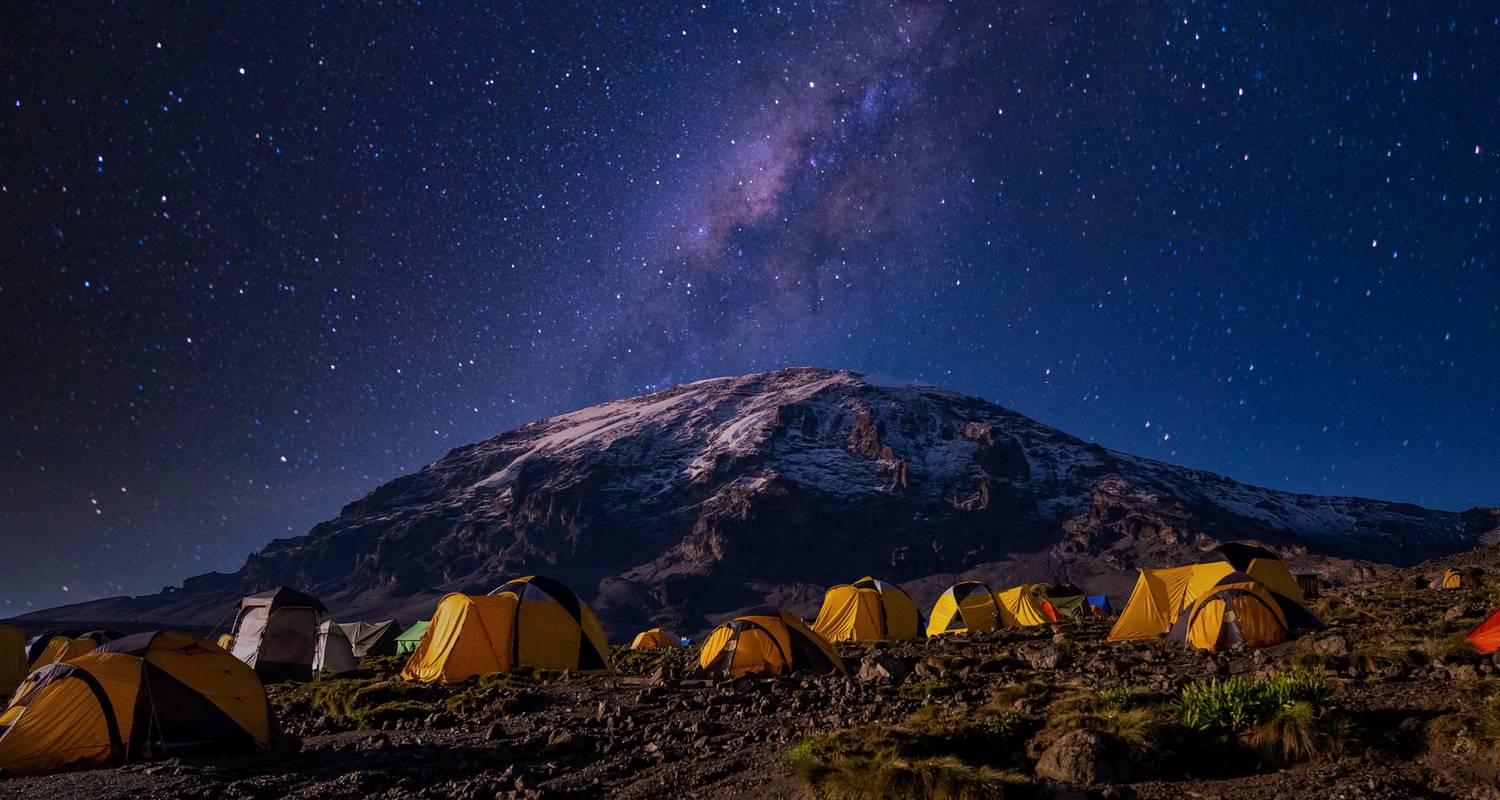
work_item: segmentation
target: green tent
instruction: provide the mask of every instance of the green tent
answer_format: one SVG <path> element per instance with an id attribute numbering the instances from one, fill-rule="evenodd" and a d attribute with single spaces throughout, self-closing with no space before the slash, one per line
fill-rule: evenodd
<path id="1" fill-rule="evenodd" d="M 430 620 L 419 620 L 400 634 L 396 639 L 396 654 L 408 654 L 414 651 L 425 634 L 430 624 Z"/>
<path id="2" fill-rule="evenodd" d="M 1057 584 L 1048 586 L 1043 593 L 1043 599 L 1050 603 L 1060 618 L 1065 619 L 1085 619 L 1093 616 L 1092 610 L 1086 600 L 1086 596 L 1082 590 L 1071 584 Z"/>

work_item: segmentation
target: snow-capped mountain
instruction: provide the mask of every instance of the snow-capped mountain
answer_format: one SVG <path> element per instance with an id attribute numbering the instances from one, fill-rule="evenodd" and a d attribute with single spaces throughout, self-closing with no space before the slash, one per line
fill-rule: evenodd
<path id="1" fill-rule="evenodd" d="M 843 371 L 800 368 L 706 380 L 544 419 L 451 452 L 428 467 L 379 487 L 303 537 L 273 541 L 233 575 L 208 574 L 158 595 L 98 601 L 31 615 L 53 619 L 145 619 L 212 624 L 241 594 L 284 583 L 318 595 L 342 618 L 427 616 L 436 598 L 447 591 L 484 592 L 514 575 L 544 573 L 573 585 L 617 636 L 654 622 L 696 631 L 732 611 L 769 600 L 807 611 L 827 585 L 873 574 L 906 584 L 926 603 L 958 575 L 977 576 L 1000 586 L 1030 580 L 1067 580 L 1124 598 L 1136 567 L 1181 562 L 1222 541 L 1249 538 L 1281 549 L 1292 561 L 1336 571 L 1351 568 L 1345 561 L 1407 563 L 1472 547 L 1500 525 L 1492 509 L 1453 513 L 1376 500 L 1298 494 L 1247 486 L 1218 475 L 1110 451 L 985 401 L 932 386 Z"/>

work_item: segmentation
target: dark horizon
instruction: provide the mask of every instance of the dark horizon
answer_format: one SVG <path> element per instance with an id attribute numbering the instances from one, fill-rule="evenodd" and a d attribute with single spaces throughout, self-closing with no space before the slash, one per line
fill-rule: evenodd
<path id="1" fill-rule="evenodd" d="M 13 222 L 1 283 L 0 353 L 15 382 L 0 398 L 6 445 L 0 449 L 0 617 L 103 596 L 152 592 L 203 571 L 232 571 L 268 540 L 298 535 L 385 481 L 529 420 L 692 380 L 807 364 L 915 379 L 982 397 L 1092 442 L 1275 489 L 1380 498 L 1451 510 L 1500 504 L 1500 275 L 1494 263 L 1500 19 L 1480 3 L 1430 9 L 1111 9 L 866 3 L 596 10 L 580 2 L 496 14 L 435 2 L 379 10 L 37 7 L 2 30 L 0 214 Z"/>

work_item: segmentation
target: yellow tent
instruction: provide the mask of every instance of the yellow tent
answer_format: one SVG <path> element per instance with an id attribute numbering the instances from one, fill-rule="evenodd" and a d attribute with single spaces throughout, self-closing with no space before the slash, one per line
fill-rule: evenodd
<path id="1" fill-rule="evenodd" d="M 21 630 L 10 625 L 0 624 L 0 702 L 7 700 L 30 671 L 26 656 L 26 646 L 25 637 Z"/>
<path id="2" fill-rule="evenodd" d="M 66 634 L 52 636 L 42 651 L 30 664 L 30 670 L 33 671 L 50 664 L 69 661 L 92 651 L 108 639 L 105 635 L 96 632 L 73 637 Z"/>
<path id="3" fill-rule="evenodd" d="M 1130 598 L 1109 634 L 1108 641 L 1120 641 L 1155 638 L 1166 634 L 1183 609 L 1234 570 L 1226 561 L 1216 561 L 1208 563 L 1141 571 Z"/>
<path id="4" fill-rule="evenodd" d="M 716 628 L 704 643 L 700 655 L 700 672 L 707 675 L 730 677 L 745 674 L 776 675 L 803 670 L 847 673 L 847 668 L 832 646 L 795 616 L 783 609 L 765 607 L 752 610 Z"/>
<path id="5" fill-rule="evenodd" d="M 175 632 L 152 632 L 123 637 L 69 662 L 49 664 L 27 677 L 0 718 L 0 773 L 9 776 L 37 775 L 106 765 L 149 756 L 263 752 L 270 747 L 270 710 L 262 684 L 252 669 L 205 640 Z"/>
<path id="6" fill-rule="evenodd" d="M 812 629 L 830 642 L 847 641 L 891 641 L 917 638 L 921 635 L 919 614 L 915 603 L 905 591 L 892 584 L 865 576 L 855 583 L 835 586 L 828 590 Z"/>
<path id="7" fill-rule="evenodd" d="M 940 634 L 995 630 L 1002 616 L 1001 609 L 993 594 L 986 585 L 975 581 L 963 581 L 952 586 L 941 595 L 934 606 L 928 622 L 927 635 L 932 636 Z"/>
<path id="8" fill-rule="evenodd" d="M 1306 602 L 1301 586 L 1276 553 L 1262 546 L 1249 542 L 1228 542 L 1220 545 L 1212 551 L 1212 556 L 1229 564 L 1234 570 L 1244 573 L 1266 585 L 1271 590 L 1300 604 Z"/>
<path id="9" fill-rule="evenodd" d="M 1189 606 L 1172 627 L 1171 638 L 1199 649 L 1215 651 L 1238 647 L 1255 648 L 1278 644 L 1287 640 L 1290 625 L 1281 603 L 1266 585 L 1244 573 L 1236 572 L 1227 576 Z"/>
<path id="10" fill-rule="evenodd" d="M 637 633 L 630 646 L 630 649 L 639 650 L 662 649 L 674 649 L 682 647 L 679 637 L 658 627 Z"/>
<path id="11" fill-rule="evenodd" d="M 1433 582 L 1433 588 L 1448 589 L 1468 589 L 1473 588 L 1478 584 L 1472 573 L 1468 571 L 1455 569 L 1447 569 L 1439 579 Z"/>
<path id="12" fill-rule="evenodd" d="M 1038 591 L 1046 588 L 1046 584 L 1030 584 L 1012 588 L 995 594 L 995 599 L 1000 611 L 1000 622 L 1005 627 L 1020 627 L 1041 625 L 1051 621 L 1038 598 Z"/>
<path id="13" fill-rule="evenodd" d="M 440 599 L 432 620 L 402 671 L 403 678 L 413 681 L 455 683 L 480 674 L 506 671 L 520 664 L 540 669 L 609 672 L 608 641 L 592 610 L 561 582 L 537 575 L 513 580 L 486 596 L 450 594 Z"/>

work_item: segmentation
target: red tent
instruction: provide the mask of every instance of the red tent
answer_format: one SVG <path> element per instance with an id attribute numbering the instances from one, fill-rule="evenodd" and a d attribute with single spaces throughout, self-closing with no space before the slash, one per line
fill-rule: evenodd
<path id="1" fill-rule="evenodd" d="M 1466 639 L 1481 653 L 1488 654 L 1500 648 L 1500 610 L 1496 610 L 1466 635 Z"/>

